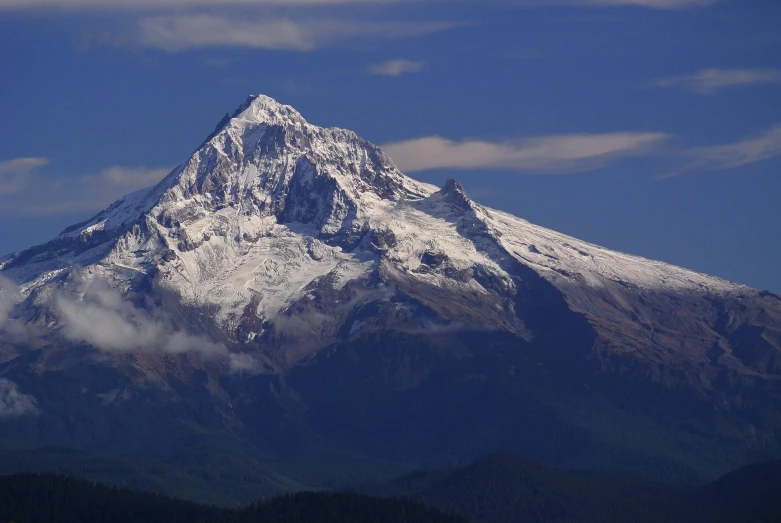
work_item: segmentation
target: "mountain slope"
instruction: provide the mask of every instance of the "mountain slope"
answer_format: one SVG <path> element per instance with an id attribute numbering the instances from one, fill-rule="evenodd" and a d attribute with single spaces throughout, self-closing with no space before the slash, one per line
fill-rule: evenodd
<path id="1" fill-rule="evenodd" d="M 581 522 L 615 522 L 722 523 L 760 520 L 781 513 L 781 499 L 778 495 L 781 476 L 780 461 L 744 467 L 702 487 L 646 482 L 632 477 L 606 472 L 557 470 L 529 461 L 510 453 L 495 454 L 465 467 L 411 473 L 385 485 L 367 489 L 375 495 L 404 496 L 460 514 L 475 522 L 508 523 L 522 521 L 529 523 L 558 521 Z"/>
<path id="2" fill-rule="evenodd" d="M 226 480 L 220 487 L 233 499 L 234 510 L 194 504 L 180 499 L 210 504 L 211 498 L 200 484 L 189 482 L 177 486 L 179 499 L 92 484 L 85 481 L 50 475 L 18 474 L 0 477 L 0 521 L 22 516 L 22 521 L 316 521 L 324 519 L 328 521 L 400 521 L 467 521 L 455 517 L 447 518 L 432 507 L 467 518 L 474 523 L 487 522 L 495 523 L 594 522 L 738 523 L 767 520 L 781 512 L 781 498 L 777 495 L 781 478 L 781 462 L 762 463 L 741 468 L 708 485 L 689 486 L 649 482 L 611 472 L 558 470 L 522 458 L 509 452 L 493 455 L 463 467 L 412 472 L 387 483 L 369 485 L 362 483 L 353 486 L 354 493 L 314 492 L 281 496 L 248 507 L 249 502 L 234 503 L 252 494 L 252 483 L 238 473 L 233 476 L 235 490 L 230 491 L 230 464 L 219 465 L 210 471 L 188 471 L 191 477 L 206 473 Z M 115 484 L 130 470 L 154 472 L 156 465 L 145 462 L 111 460 L 72 452 L 75 464 L 81 459 L 81 470 L 74 470 L 77 475 L 103 473 L 101 480 Z M 65 450 L 48 449 L 32 453 L 3 453 L 19 464 L 41 465 L 39 457 L 66 458 Z M 170 490 L 174 485 L 160 483 L 153 491 Z"/>
<path id="3" fill-rule="evenodd" d="M 160 494 L 169 497 L 194 500 L 205 504 L 230 507 L 244 506 L 262 499 L 307 489 L 307 487 L 279 474 L 267 463 L 262 463 L 245 454 L 218 451 L 213 449 L 201 449 L 198 453 L 190 452 L 177 456 L 165 463 L 92 454 L 61 448 L 41 448 L 37 449 L 0 449 L 0 476 L 25 473 L 48 474 L 52 473 L 81 478 L 109 485 Z"/>
<path id="4" fill-rule="evenodd" d="M 670 265 L 604 249 L 476 204 L 454 180 L 440 189 L 405 177 L 379 149 L 349 131 L 312 126 L 296 111 L 265 96 L 251 97 L 185 162 L 154 187 L 127 196 L 88 221 L 68 228 L 51 242 L 1 259 L 0 274 L 19 285 L 12 321 L 14 335 L 0 337 L 0 373 L 33 407 L 1 437 L 6 444 L 62 444 L 132 455 L 168 456 L 188 447 L 214 443 L 246 446 L 268 457 L 325 446 L 347 446 L 362 454 L 412 463 L 443 464 L 466 461 L 496 450 L 514 450 L 560 466 L 622 468 L 656 478 L 692 480 L 716 475 L 755 458 L 779 456 L 781 343 L 781 297 Z"/>
<path id="5" fill-rule="evenodd" d="M 0 519 L 4 521 L 32 521 L 38 523 L 125 523 L 182 522 L 205 523 L 259 523 L 277 521 L 293 523 L 356 523 L 370 521 L 381 523 L 394 523 L 400 521 L 412 523 L 466 523 L 462 518 L 445 514 L 412 501 L 383 499 L 348 493 L 304 493 L 276 498 L 268 502 L 237 510 L 228 510 L 126 489 L 118 489 L 62 476 L 21 474 L 0 478 Z"/>
<path id="6" fill-rule="evenodd" d="M 115 486 L 154 493 L 173 498 L 186 499 L 215 506 L 237 508 L 284 494 L 320 489 L 342 489 L 356 485 L 387 481 L 409 471 L 410 467 L 337 452 L 321 452 L 286 460 L 265 460 L 239 449 L 204 447 L 191 449 L 164 461 L 135 459 L 55 447 L 25 449 L 0 449 L 0 476 L 26 473 L 63 475 Z"/>

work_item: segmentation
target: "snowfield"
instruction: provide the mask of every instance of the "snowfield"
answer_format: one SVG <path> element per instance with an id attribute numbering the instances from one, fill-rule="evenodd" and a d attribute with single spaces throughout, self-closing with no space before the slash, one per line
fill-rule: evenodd
<path id="1" fill-rule="evenodd" d="M 34 294 L 38 303 L 52 294 L 44 289 L 60 285 L 76 267 L 85 278 L 100 277 L 125 292 L 146 277 L 180 298 L 185 305 L 209 309 L 230 337 L 249 308 L 262 321 L 272 319 L 326 281 L 336 291 L 352 281 L 367 279 L 384 263 L 424 284 L 486 294 L 484 286 L 471 276 L 476 270 L 488 272 L 511 291 L 519 279 L 507 270 L 509 258 L 533 270 L 552 284 L 566 290 L 574 283 L 597 289 L 614 282 L 637 292 L 666 290 L 702 294 L 741 294 L 750 288 L 663 263 L 602 248 L 530 223 L 512 215 L 476 204 L 452 181 L 441 189 L 406 177 L 381 150 L 347 130 L 312 126 L 294 109 L 265 96 L 252 97 L 201 148 L 154 187 L 128 195 L 88 221 L 69 228 L 47 244 L 7 257 L 0 264 L 2 274 L 19 283 L 24 298 Z"/>

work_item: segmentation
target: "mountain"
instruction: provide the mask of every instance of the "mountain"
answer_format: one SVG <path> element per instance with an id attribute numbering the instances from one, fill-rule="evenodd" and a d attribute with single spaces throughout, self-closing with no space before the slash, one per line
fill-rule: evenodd
<path id="1" fill-rule="evenodd" d="M 467 523 L 462 518 L 445 514 L 412 501 L 383 499 L 348 493 L 304 493 L 276 498 L 268 502 L 242 509 L 230 510 L 217 508 L 126 489 L 118 489 L 63 476 L 22 474 L 0 478 L 0 520 L 42 523 L 133 523 L 180 522 L 203 523 L 263 523 L 283 521 L 287 523 L 360 523 L 368 521 L 379 523 Z"/>
<path id="2" fill-rule="evenodd" d="M 533 523 L 557 521 L 610 523 L 631 521 L 639 523 L 699 521 L 711 521 L 693 517 L 696 513 L 691 505 L 697 496 L 697 487 L 648 482 L 610 472 L 558 470 L 530 461 L 510 452 L 493 455 L 463 467 L 412 472 L 387 484 L 368 488 L 372 494 L 387 496 L 403 496 L 421 501 L 431 506 L 444 507 L 477 523 L 509 523 L 516 522 Z"/>
<path id="3" fill-rule="evenodd" d="M 87 221 L 69 227 L 50 242 L 0 259 L 0 312 L 9 311 L 0 341 L 0 446 L 62 445 L 114 454 L 164 460 L 188 450 L 218 445 L 262 459 L 295 460 L 299 456 L 352 456 L 358 460 L 429 466 L 461 464 L 498 450 L 511 450 L 555 466 L 632 471 L 647 478 L 683 481 L 710 479 L 738 465 L 780 455 L 781 297 L 667 264 L 616 252 L 560 234 L 474 202 L 455 180 L 439 188 L 407 178 L 380 149 L 349 131 L 311 126 L 297 111 L 265 96 L 253 96 L 221 123 L 197 151 L 156 186 L 128 195 Z"/>
<path id="4" fill-rule="evenodd" d="M 413 470 L 408 466 L 341 454 L 328 455 L 323 453 L 299 456 L 294 460 L 265 460 L 257 458 L 248 453 L 227 448 L 201 448 L 188 450 L 164 460 L 144 460 L 58 447 L 0 449 L 0 476 L 28 473 L 41 474 L 56 474 L 85 479 L 99 483 L 155 493 L 172 498 L 185 499 L 216 506 L 234 508 L 286 494 L 323 488 L 334 490 L 368 484 L 379 484 Z"/>
<path id="5" fill-rule="evenodd" d="M 530 461 L 510 452 L 493 455 L 463 467 L 414 472 L 383 485 L 378 485 L 365 489 L 375 495 L 406 497 L 465 516 L 475 523 L 495 523 L 596 522 L 735 523 L 765 519 L 781 513 L 781 461 L 757 464 L 740 468 L 709 484 L 696 486 L 656 483 L 609 472 L 558 470 Z"/>
<path id="6" fill-rule="evenodd" d="M 0 520 L 78 522 L 165 521 L 241 522 L 396 521 L 497 523 L 610 522 L 667 523 L 740 523 L 766 521 L 781 513 L 781 499 L 778 495 L 781 478 L 781 462 L 762 463 L 741 468 L 706 486 L 688 486 L 649 482 L 610 472 L 556 470 L 509 453 L 500 453 L 463 467 L 413 472 L 386 484 L 360 485 L 356 493 L 305 492 L 280 496 L 262 502 L 231 508 L 219 508 L 204 504 L 200 487 L 189 492 L 185 484 L 180 492 L 199 503 L 48 474 L 18 474 L 0 477 Z M 125 460 L 125 467 L 147 468 L 148 464 Z M 77 454 L 88 468 L 96 458 Z M 221 474 L 228 469 L 218 469 L 214 472 Z"/>
<path id="7" fill-rule="evenodd" d="M 301 484 L 277 472 L 270 463 L 262 463 L 244 454 L 214 451 L 208 456 L 203 450 L 197 453 L 187 452 L 164 462 L 151 461 L 88 453 L 71 449 L 55 448 L 39 448 L 35 449 L 0 449 L 0 475 L 11 475 L 24 473 L 47 474 L 53 473 L 86 479 L 104 484 L 155 493 L 174 498 L 191 500 L 211 505 L 230 507 L 246 506 L 254 502 L 287 493 L 308 490 L 307 486 Z"/>

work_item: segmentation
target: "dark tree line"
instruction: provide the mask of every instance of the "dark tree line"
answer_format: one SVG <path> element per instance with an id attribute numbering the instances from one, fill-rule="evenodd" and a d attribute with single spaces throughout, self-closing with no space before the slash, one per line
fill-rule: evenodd
<path id="1" fill-rule="evenodd" d="M 83 480 L 54 475 L 19 474 L 0 478 L 0 520 L 23 523 L 284 523 L 466 523 L 465 519 L 447 515 L 442 512 L 408 500 L 385 499 L 349 493 L 308 492 L 280 497 L 266 503 L 257 504 L 241 510 L 222 509 L 147 493 L 100 485 Z"/>

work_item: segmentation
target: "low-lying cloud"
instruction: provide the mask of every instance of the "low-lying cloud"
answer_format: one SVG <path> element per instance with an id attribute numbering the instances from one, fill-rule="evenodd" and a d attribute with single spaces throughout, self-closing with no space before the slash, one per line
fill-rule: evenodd
<path id="1" fill-rule="evenodd" d="M 392 76 L 399 76 L 403 74 L 421 72 L 424 68 L 425 64 L 421 61 L 412 61 L 405 59 L 396 59 L 372 65 L 369 68 L 369 73 L 373 75 Z"/>
<path id="2" fill-rule="evenodd" d="M 712 94 L 723 89 L 742 86 L 781 84 L 781 69 L 775 68 L 755 68 L 753 69 L 704 69 L 691 74 L 662 78 L 653 82 L 653 86 L 665 88 L 678 88 L 701 94 Z"/>
<path id="3" fill-rule="evenodd" d="M 601 167 L 615 158 L 650 154 L 670 136 L 662 133 L 619 132 L 604 134 L 586 134 L 547 136 L 495 142 L 480 140 L 468 140 L 456 141 L 437 136 L 432 136 L 392 143 L 382 146 L 401 170 L 408 173 L 437 169 L 493 169 L 512 170 L 533 173 L 569 173 L 586 171 Z"/>
<path id="4" fill-rule="evenodd" d="M 174 328 L 170 321 L 160 315 L 155 315 L 130 303 L 116 290 L 110 288 L 104 283 L 96 280 L 85 286 L 80 300 L 63 294 L 56 297 L 56 310 L 63 323 L 62 333 L 69 341 L 86 343 L 99 350 L 115 354 L 132 353 L 195 354 L 206 360 L 225 360 L 232 371 L 254 372 L 260 370 L 261 364 L 249 355 L 231 353 L 225 346 Z"/>
<path id="5" fill-rule="evenodd" d="M 27 415 L 35 415 L 39 414 L 39 410 L 36 406 L 37 402 L 35 398 L 28 394 L 24 394 L 16 383 L 5 378 L 0 378 L 0 419 L 15 418 Z"/>
<path id="6" fill-rule="evenodd" d="M 9 316 L 21 297 L 16 285 L 5 277 L 0 276 L 0 343 L 24 341 L 25 329 L 22 325 Z M 4 378 L 0 378 L 0 419 L 16 418 L 27 415 L 39 415 L 36 399 L 31 395 L 23 393 L 17 383 Z"/>

